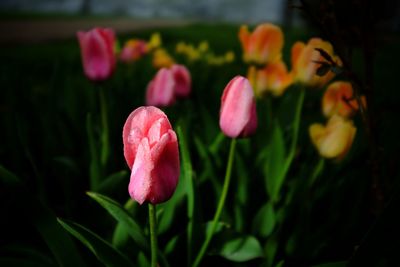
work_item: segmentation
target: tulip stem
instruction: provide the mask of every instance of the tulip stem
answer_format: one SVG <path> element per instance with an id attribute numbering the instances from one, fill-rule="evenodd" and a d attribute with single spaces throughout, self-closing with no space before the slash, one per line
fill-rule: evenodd
<path id="1" fill-rule="evenodd" d="M 224 183 L 222 191 L 217 208 L 217 209 L 212 222 L 210 231 L 206 231 L 206 238 L 192 266 L 197 267 L 200 263 L 206 251 L 211 240 L 217 225 L 220 216 L 225 203 L 225 200 L 227 195 L 230 182 L 233 163 L 236 145 L 236 139 L 232 139 L 231 142 L 229 155 Z"/>
<path id="2" fill-rule="evenodd" d="M 101 141 L 102 145 L 101 158 L 101 163 L 103 168 L 105 167 L 107 160 L 109 156 L 109 130 L 108 123 L 107 110 L 107 106 L 106 99 L 104 93 L 104 88 L 99 88 L 100 100 L 101 118 L 102 124 L 102 128 Z"/>
<path id="3" fill-rule="evenodd" d="M 151 251 L 151 267 L 157 267 L 157 254 L 158 250 L 157 243 L 157 231 L 156 212 L 156 205 L 150 203 L 148 204 L 149 210 L 149 215 L 150 231 Z"/>

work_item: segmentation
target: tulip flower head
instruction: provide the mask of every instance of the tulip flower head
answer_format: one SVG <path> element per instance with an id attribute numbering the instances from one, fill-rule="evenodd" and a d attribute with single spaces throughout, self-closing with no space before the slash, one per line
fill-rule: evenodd
<path id="1" fill-rule="evenodd" d="M 332 71 L 328 71 L 325 75 L 321 76 L 317 76 L 316 72 L 320 65 L 317 61 L 326 61 L 321 55 L 319 51 L 314 49 L 318 48 L 322 49 L 330 55 L 333 61 L 337 63 L 340 67 L 341 63 L 340 58 L 334 55 L 333 48 L 331 44 L 319 38 L 311 38 L 307 44 L 301 42 L 297 42 L 293 45 L 292 50 L 292 69 L 294 80 L 295 81 L 311 87 L 322 87 L 328 83 L 335 75 Z"/>
<path id="2" fill-rule="evenodd" d="M 253 90 L 249 81 L 245 78 L 241 76 L 235 76 L 228 84 L 225 88 L 221 100 L 220 117 L 219 124 L 222 131 L 226 136 L 233 138 L 242 137 L 246 137 L 254 133 L 257 127 L 257 119 L 255 99 Z"/>
<path id="3" fill-rule="evenodd" d="M 167 117 L 160 109 L 150 106 L 138 108 L 131 113 L 127 119 L 123 128 L 123 135 L 124 155 L 127 163 L 131 171 L 130 182 L 128 187 L 130 196 L 140 204 L 147 202 L 154 204 L 165 202 L 171 197 L 175 190 L 178 182 L 180 171 L 180 165 L 178 143 L 176 134 L 173 130 Z"/>
<path id="4" fill-rule="evenodd" d="M 171 70 L 166 68 L 163 68 L 158 71 L 153 80 L 150 81 L 147 87 L 146 94 L 146 105 L 156 106 L 160 107 L 164 107 L 172 105 L 175 101 L 175 83 L 174 76 Z"/>
<path id="5" fill-rule="evenodd" d="M 243 58 L 246 63 L 254 63 L 259 65 L 263 65 L 274 62 L 281 59 L 281 53 L 284 41 L 282 30 L 277 26 L 270 23 L 265 23 L 257 26 L 254 31 L 250 33 L 247 26 L 243 25 L 239 31 L 239 39 L 241 43 L 243 50 Z"/>
<path id="6" fill-rule="evenodd" d="M 150 81 L 147 87 L 146 98 L 146 105 L 152 105 L 162 107 L 170 106 L 176 102 L 176 98 L 181 98 L 188 97 L 191 91 L 191 78 L 190 73 L 184 65 L 175 64 L 170 68 L 163 68 L 159 70 L 152 81 Z"/>
<path id="7" fill-rule="evenodd" d="M 255 91 L 256 96 L 262 96 L 270 92 L 274 96 L 278 97 L 282 95 L 285 91 L 292 83 L 292 76 L 287 70 L 285 63 L 281 61 L 275 63 L 269 64 L 262 69 L 258 69 L 254 66 L 250 66 L 248 72 L 247 76 Z"/>
<path id="8" fill-rule="evenodd" d="M 341 160 L 348 152 L 353 142 L 356 133 L 356 129 L 354 126 L 352 121 L 344 119 L 343 117 L 337 115 L 333 115 L 329 120 L 326 126 L 324 126 L 318 123 L 312 124 L 309 128 L 309 132 L 312 142 L 317 149 L 320 155 L 325 158 L 332 159 Z"/>
<path id="9" fill-rule="evenodd" d="M 191 90 L 191 76 L 189 70 L 183 65 L 177 64 L 175 64 L 170 68 L 175 82 L 175 95 L 178 97 L 186 97 L 190 94 Z"/>
<path id="10" fill-rule="evenodd" d="M 324 115 L 329 118 L 335 114 L 339 115 L 343 117 L 348 118 L 352 116 L 359 108 L 358 101 L 354 98 L 352 86 L 350 82 L 336 81 L 328 86 L 324 94 L 322 101 L 322 110 Z M 361 98 L 364 108 L 366 105 L 365 100 L 366 102 L 365 96 L 362 96 Z"/>
<path id="11" fill-rule="evenodd" d="M 114 51 L 115 43 L 115 35 L 113 30 L 108 28 L 95 28 L 87 32 L 79 31 L 77 34 L 78 40 L 80 45 L 82 61 L 83 66 L 85 75 L 92 81 L 102 81 L 108 79 L 112 74 L 115 68 L 116 63 L 116 59 Z"/>
<path id="12" fill-rule="evenodd" d="M 132 62 L 137 60 L 146 54 L 147 54 L 148 50 L 147 44 L 146 41 L 138 39 L 131 39 L 126 42 L 122 50 L 120 55 L 120 59 L 124 62 Z"/>
<path id="13" fill-rule="evenodd" d="M 158 48 L 154 50 L 153 54 L 153 58 L 152 62 L 153 66 L 157 69 L 165 67 L 168 68 L 172 66 L 175 62 L 174 60 L 166 50 L 162 48 Z"/>

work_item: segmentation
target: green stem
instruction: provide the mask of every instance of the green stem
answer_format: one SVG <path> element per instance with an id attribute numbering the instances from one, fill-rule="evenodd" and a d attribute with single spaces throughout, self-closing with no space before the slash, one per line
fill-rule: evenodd
<path id="1" fill-rule="evenodd" d="M 104 88 L 99 88 L 101 116 L 102 126 L 101 142 L 102 144 L 101 158 L 101 162 L 103 169 L 104 169 L 108 159 L 109 155 L 109 130 L 108 123 L 107 108 L 107 104 L 104 93 Z"/>
<path id="2" fill-rule="evenodd" d="M 300 92 L 300 93 L 296 107 L 294 120 L 293 121 L 293 126 L 292 141 L 290 145 L 290 149 L 284 165 L 284 167 L 282 171 L 282 176 L 284 180 L 289 170 L 295 155 L 299 133 L 301 117 L 302 108 L 305 96 L 305 90 L 303 87 Z"/>
<path id="3" fill-rule="evenodd" d="M 231 142 L 229 155 L 224 183 L 220 199 L 217 208 L 216 212 L 213 219 L 210 231 L 208 232 L 205 240 L 201 248 L 199 253 L 196 258 L 192 266 L 197 267 L 200 263 L 206 251 L 214 233 L 217 224 L 223 208 L 225 203 L 225 201 L 228 191 L 231 175 L 234 158 L 236 143 L 236 139 L 232 139 Z"/>
<path id="4" fill-rule="evenodd" d="M 151 251 L 151 267 L 157 267 L 157 254 L 158 250 L 157 243 L 157 231 L 156 212 L 156 205 L 149 203 L 148 205 L 149 209 L 149 213 L 150 231 Z"/>

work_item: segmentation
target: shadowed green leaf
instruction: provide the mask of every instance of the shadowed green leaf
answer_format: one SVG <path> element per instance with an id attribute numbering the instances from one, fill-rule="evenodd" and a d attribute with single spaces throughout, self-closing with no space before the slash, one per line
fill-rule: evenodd
<path id="1" fill-rule="evenodd" d="M 58 218 L 58 222 L 71 234 L 83 243 L 87 248 L 91 250 L 94 255 L 106 266 L 116 266 L 114 267 L 123 266 L 133 266 L 129 259 L 109 243 L 88 229 L 76 223 Z"/>
<path id="2" fill-rule="evenodd" d="M 103 195 L 97 193 L 91 192 L 86 192 L 90 197 L 97 202 L 104 208 L 108 211 L 111 216 L 119 222 L 123 224 L 128 233 L 137 244 L 142 248 L 148 248 L 148 242 L 146 237 L 142 229 L 127 212 L 120 204 L 113 200 Z"/>
<path id="3" fill-rule="evenodd" d="M 227 259 L 236 262 L 243 262 L 251 260 L 256 258 L 263 257 L 263 253 L 262 248 L 259 242 L 255 237 L 251 236 L 242 236 L 244 237 L 235 238 L 226 242 L 222 247 L 218 254 Z"/>

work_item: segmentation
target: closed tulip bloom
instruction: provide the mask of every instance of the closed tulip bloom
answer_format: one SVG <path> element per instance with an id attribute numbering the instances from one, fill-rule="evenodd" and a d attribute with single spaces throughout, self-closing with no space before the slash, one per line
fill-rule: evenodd
<path id="1" fill-rule="evenodd" d="M 353 95 L 353 89 L 351 83 L 342 81 L 336 81 L 328 86 L 324 94 L 322 101 L 322 110 L 325 117 L 330 117 L 336 114 L 346 118 L 353 116 L 355 112 L 360 108 L 357 101 Z M 362 96 L 361 98 L 364 108 L 366 104 L 365 96 Z"/>
<path id="2" fill-rule="evenodd" d="M 233 138 L 242 137 L 246 137 L 254 133 L 257 127 L 257 120 L 256 107 L 253 90 L 249 81 L 245 78 L 241 76 L 235 76 L 228 84 L 225 88 L 221 100 L 220 117 L 219 124 L 222 131 L 226 136 Z"/>
<path id="3" fill-rule="evenodd" d="M 189 71 L 184 65 L 174 64 L 171 68 L 171 72 L 172 72 L 175 83 L 175 87 L 174 92 L 175 90 L 175 96 L 180 97 L 186 97 L 190 94 L 191 90 L 191 76 Z"/>
<path id="4" fill-rule="evenodd" d="M 127 119 L 123 128 L 123 135 L 124 155 L 127 163 L 131 171 L 130 182 L 128 187 L 130 196 L 140 204 L 147 202 L 154 204 L 162 203 L 169 199 L 175 191 L 178 182 L 180 171 L 180 164 L 177 137 L 166 115 L 156 107 L 149 106 L 147 107 L 140 107 L 133 111 Z"/>
<path id="5" fill-rule="evenodd" d="M 158 71 L 153 80 L 150 81 L 147 87 L 146 96 L 146 105 L 164 107 L 172 105 L 175 101 L 175 85 L 176 85 L 173 72 L 169 69 L 163 68 Z"/>
<path id="6" fill-rule="evenodd" d="M 314 61 L 326 61 L 321 55 L 319 51 L 315 50 L 316 48 L 320 48 L 327 52 L 338 65 L 342 65 L 340 59 L 336 56 L 334 54 L 333 48 L 331 44 L 319 38 L 311 38 L 307 44 L 305 44 L 302 42 L 297 42 L 293 45 L 292 50 L 292 69 L 294 80 L 295 81 L 311 87 L 322 87 L 328 83 L 335 75 L 332 71 L 328 71 L 325 75 L 319 76 L 315 73 L 320 66 L 320 64 Z"/>
<path id="7" fill-rule="evenodd" d="M 318 123 L 311 125 L 309 129 L 311 140 L 321 156 L 326 158 L 331 159 L 341 160 L 348 152 L 353 142 L 356 133 L 356 129 L 354 126 L 352 121 L 344 119 L 343 117 L 337 115 L 333 115 L 329 120 L 326 126 Z"/>
<path id="8" fill-rule="evenodd" d="M 174 60 L 166 50 L 162 48 L 157 48 L 153 53 L 153 58 L 152 62 L 153 66 L 157 69 L 165 67 L 168 68 L 172 66 L 175 62 Z"/>
<path id="9" fill-rule="evenodd" d="M 241 43 L 243 50 L 243 58 L 246 63 L 253 63 L 261 65 L 270 63 L 281 59 L 281 52 L 283 47 L 284 39 L 282 31 L 279 27 L 270 23 L 265 23 L 257 26 L 254 31 L 250 33 L 247 26 L 243 25 L 239 31 L 239 39 Z"/>
<path id="10" fill-rule="evenodd" d="M 269 64 L 262 69 L 258 69 L 254 66 L 250 66 L 248 72 L 247 76 L 254 89 L 256 96 L 262 96 L 270 93 L 274 96 L 278 97 L 282 95 L 285 91 L 292 83 L 292 76 L 287 70 L 285 63 L 281 61 L 275 63 Z"/>
<path id="11" fill-rule="evenodd" d="M 112 74 L 115 68 L 116 63 L 116 59 L 114 51 L 115 41 L 115 35 L 113 29 L 103 28 L 95 28 L 87 32 L 78 31 L 77 35 L 81 50 L 81 54 L 84 71 L 86 76 L 91 80 L 96 81 L 100 81 L 108 79 Z"/>
<path id="12" fill-rule="evenodd" d="M 146 41 L 138 39 L 132 39 L 128 41 L 127 41 L 124 46 L 122 50 L 120 55 L 120 59 L 124 62 L 132 62 L 139 59 L 140 58 L 146 54 L 147 54 L 148 50 L 147 44 Z"/>

